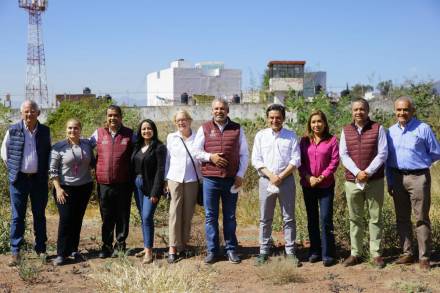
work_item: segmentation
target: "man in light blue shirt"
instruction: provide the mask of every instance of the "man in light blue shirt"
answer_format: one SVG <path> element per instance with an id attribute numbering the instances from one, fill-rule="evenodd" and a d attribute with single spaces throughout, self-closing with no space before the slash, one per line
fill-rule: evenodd
<path id="1" fill-rule="evenodd" d="M 431 180 L 429 168 L 435 161 L 440 160 L 440 145 L 429 125 L 420 121 L 414 117 L 415 109 L 410 97 L 400 97 L 395 102 L 395 111 L 397 123 L 390 127 L 387 135 L 389 151 L 387 163 L 387 172 L 388 192 L 393 197 L 395 206 L 397 227 L 403 254 L 395 263 L 400 264 L 409 264 L 413 262 L 411 208 L 414 212 L 416 221 L 416 232 L 419 254 L 419 264 L 422 269 L 430 269 L 431 231 L 431 226 L 429 215 L 431 196 Z"/>

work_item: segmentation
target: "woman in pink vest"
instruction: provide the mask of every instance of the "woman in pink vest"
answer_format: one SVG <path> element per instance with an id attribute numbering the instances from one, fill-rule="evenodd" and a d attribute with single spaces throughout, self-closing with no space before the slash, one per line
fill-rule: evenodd
<path id="1" fill-rule="evenodd" d="M 149 119 L 145 119 L 139 124 L 137 132 L 137 138 L 131 158 L 131 164 L 135 187 L 135 198 L 137 207 L 141 217 L 142 229 L 144 244 L 144 250 L 136 256 L 144 256 L 143 261 L 144 264 L 153 263 L 154 227 L 154 213 L 164 189 L 164 181 L 166 157 L 167 152 L 166 148 L 158 138 L 158 132 L 155 123 Z"/>
<path id="2" fill-rule="evenodd" d="M 326 116 L 322 111 L 318 110 L 311 113 L 308 120 L 306 136 L 303 137 L 300 142 L 301 158 L 301 165 L 299 169 L 307 214 L 310 244 L 309 257 L 309 261 L 313 263 L 322 260 L 325 267 L 335 264 L 335 243 L 333 221 L 333 210 L 334 188 L 335 184 L 334 173 L 336 172 L 339 162 L 338 142 L 335 136 L 330 134 Z M 320 223 L 321 225 L 321 234 L 320 231 Z"/>

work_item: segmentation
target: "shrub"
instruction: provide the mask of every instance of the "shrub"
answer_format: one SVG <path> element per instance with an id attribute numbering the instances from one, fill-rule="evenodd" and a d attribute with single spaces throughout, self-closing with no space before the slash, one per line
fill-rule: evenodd
<path id="1" fill-rule="evenodd" d="M 208 292 L 213 290 L 212 281 L 215 273 L 208 267 L 200 263 L 179 262 L 172 266 L 156 263 L 145 266 L 135 265 L 126 259 L 122 258 L 120 260 L 112 261 L 98 267 L 94 267 L 94 273 L 90 276 L 97 281 L 97 290 L 100 292 L 125 292 L 129 293 L 142 292 Z"/>

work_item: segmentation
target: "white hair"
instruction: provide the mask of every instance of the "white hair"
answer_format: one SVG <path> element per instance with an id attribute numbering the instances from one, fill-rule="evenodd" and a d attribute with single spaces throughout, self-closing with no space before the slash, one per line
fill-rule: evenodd
<path id="1" fill-rule="evenodd" d="M 212 102 L 212 106 L 213 108 L 214 104 L 218 102 L 223 104 L 228 111 L 229 107 L 229 104 L 227 100 L 223 98 L 219 97 L 215 97 Z"/>
<path id="2" fill-rule="evenodd" d="M 20 107 L 20 112 L 23 112 L 24 110 L 24 108 L 26 104 L 30 104 L 32 109 L 37 110 L 35 111 L 40 111 L 40 109 L 38 105 L 34 100 L 27 99 L 23 101 Z"/>
<path id="3" fill-rule="evenodd" d="M 409 103 L 411 108 L 414 109 L 415 109 L 414 105 L 413 100 L 410 96 L 402 96 L 398 98 L 397 98 L 394 103 L 396 104 L 398 102 L 404 101 Z"/>

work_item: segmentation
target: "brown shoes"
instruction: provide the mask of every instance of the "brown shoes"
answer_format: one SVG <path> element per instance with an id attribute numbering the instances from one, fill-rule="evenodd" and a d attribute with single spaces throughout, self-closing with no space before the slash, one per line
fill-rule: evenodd
<path id="1" fill-rule="evenodd" d="M 360 258 L 356 256 L 351 255 L 343 262 L 343 266 L 346 267 L 353 266 L 358 264 L 361 263 L 361 259 Z"/>
<path id="2" fill-rule="evenodd" d="M 380 256 L 378 256 L 373 258 L 373 265 L 377 268 L 381 269 L 385 267 L 385 263 L 383 258 Z"/>
<path id="3" fill-rule="evenodd" d="M 420 269 L 425 270 L 430 270 L 431 267 L 429 259 L 423 259 L 419 260 L 419 265 Z"/>
<path id="4" fill-rule="evenodd" d="M 12 255 L 10 261 L 8 262 L 8 266 L 11 267 L 18 266 L 20 264 L 21 260 L 21 259 L 20 255 L 16 254 L 18 255 Z"/>
<path id="5" fill-rule="evenodd" d="M 413 263 L 414 261 L 414 259 L 412 255 L 406 254 L 401 256 L 395 261 L 395 264 L 400 264 L 409 265 Z"/>

